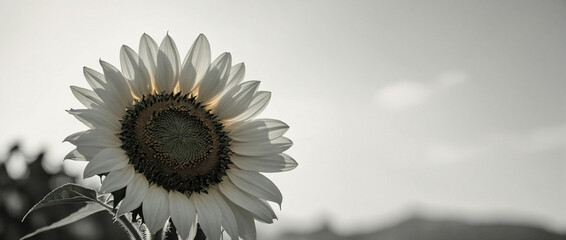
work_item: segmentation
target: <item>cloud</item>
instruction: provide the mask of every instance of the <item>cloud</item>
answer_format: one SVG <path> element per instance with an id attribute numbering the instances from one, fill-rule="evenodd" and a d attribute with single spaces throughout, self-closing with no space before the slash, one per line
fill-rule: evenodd
<path id="1" fill-rule="evenodd" d="M 427 159 L 432 162 L 439 163 L 444 163 L 457 162 L 467 160 L 485 151 L 485 146 L 471 145 L 458 145 L 446 143 L 434 143 L 429 145 L 426 149 L 426 153 Z"/>
<path id="2" fill-rule="evenodd" d="M 391 109 L 401 109 L 418 105 L 422 103 L 427 100 L 430 96 L 432 92 L 429 86 L 419 82 L 411 81 L 399 81 L 395 83 L 385 87 L 379 90 L 376 94 L 374 100 L 377 105 L 384 108 Z"/>
<path id="3" fill-rule="evenodd" d="M 435 80 L 431 82 L 408 80 L 401 80 L 379 89 L 376 92 L 374 96 L 374 103 L 378 106 L 385 109 L 398 110 L 417 106 L 424 103 L 436 94 L 444 90 L 461 84 L 467 81 L 467 75 L 461 71 L 447 71 L 440 74 Z"/>
<path id="4" fill-rule="evenodd" d="M 543 152 L 555 149 L 566 149 L 566 123 L 561 125 L 550 126 L 546 127 L 537 129 L 529 133 L 513 142 L 512 143 L 511 147 L 516 151 L 524 153 L 532 153 Z"/>
<path id="5" fill-rule="evenodd" d="M 471 160 L 487 155 L 496 151 L 503 151 L 518 154 L 533 154 L 542 153 L 559 149 L 566 149 L 566 124 L 555 125 L 543 127 L 524 133 L 519 134 L 493 135 L 485 136 L 481 141 L 465 144 L 443 143 L 434 143 L 429 145 L 426 149 L 425 154 L 431 162 L 442 163 L 458 162 L 462 161 Z"/>
<path id="6" fill-rule="evenodd" d="M 467 74 L 461 71 L 447 71 L 442 73 L 435 79 L 436 83 L 440 89 L 445 88 L 453 87 L 454 86 L 459 85 L 466 82 L 468 78 Z"/>

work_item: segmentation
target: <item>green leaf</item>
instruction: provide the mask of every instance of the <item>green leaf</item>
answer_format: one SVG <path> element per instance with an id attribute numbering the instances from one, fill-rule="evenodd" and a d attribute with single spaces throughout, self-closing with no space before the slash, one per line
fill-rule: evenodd
<path id="1" fill-rule="evenodd" d="M 76 184 L 70 183 L 58 188 L 49 193 L 39 202 L 30 209 L 23 218 L 22 223 L 27 216 L 27 215 L 36 210 L 44 207 L 61 204 L 75 203 L 98 202 L 97 198 L 97 194 L 94 190 L 86 188 Z"/>
<path id="2" fill-rule="evenodd" d="M 106 210 L 123 226 L 125 231 L 129 234 L 130 239 L 138 240 L 142 240 L 144 239 L 143 235 L 129 218 L 124 215 L 118 217 L 112 210 L 112 207 L 107 205 L 105 202 L 98 200 L 97 192 L 91 189 L 86 188 L 76 184 L 70 183 L 58 188 L 47 194 L 43 199 L 30 209 L 23 218 L 22 221 L 32 212 L 38 209 L 49 206 L 61 204 L 76 203 L 87 203 L 87 205 L 63 219 L 56 222 L 48 226 L 39 229 L 25 236 L 20 239 L 25 239 L 33 236 L 39 233 L 66 225 L 77 221 L 102 210 Z"/>
<path id="3" fill-rule="evenodd" d="M 64 218 L 48 226 L 41 228 L 37 230 L 32 233 L 26 235 L 19 240 L 22 240 L 31 237 L 39 233 L 60 227 L 74 222 L 84 218 L 98 212 L 104 210 L 108 209 L 99 204 L 94 202 L 90 202 L 84 207 Z"/>

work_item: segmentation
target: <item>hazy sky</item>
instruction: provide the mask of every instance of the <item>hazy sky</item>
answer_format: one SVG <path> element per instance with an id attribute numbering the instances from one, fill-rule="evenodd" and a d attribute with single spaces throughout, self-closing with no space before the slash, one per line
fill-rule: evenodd
<path id="1" fill-rule="evenodd" d="M 159 42 L 169 31 L 183 56 L 200 32 L 209 38 L 214 57 L 225 51 L 232 52 L 233 62 L 246 62 L 246 79 L 263 81 L 259 89 L 273 92 L 271 103 L 261 116 L 285 120 L 291 127 L 288 134 L 295 144 L 288 152 L 299 162 L 299 167 L 291 172 L 267 175 L 282 189 L 284 200 L 276 228 L 312 223 L 324 219 L 343 231 L 388 223 L 404 212 L 417 211 L 439 215 L 467 216 L 473 219 L 502 219 L 531 223 L 550 228 L 566 230 L 566 1 L 367 1 L 121 1 L 0 1 L 0 80 L 2 84 L 0 99 L 0 155 L 13 141 L 20 140 L 31 153 L 46 148 L 53 163 L 59 163 L 73 145 L 61 142 L 67 135 L 87 128 L 63 110 L 83 107 L 71 94 L 70 85 L 89 87 L 81 72 L 84 65 L 99 70 L 98 60 L 102 59 L 119 67 L 119 50 L 122 43 L 137 49 L 140 36 L 146 32 Z"/>

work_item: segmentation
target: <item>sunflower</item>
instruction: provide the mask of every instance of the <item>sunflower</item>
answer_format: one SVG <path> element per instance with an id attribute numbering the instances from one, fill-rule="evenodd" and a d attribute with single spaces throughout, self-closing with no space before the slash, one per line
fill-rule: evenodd
<path id="1" fill-rule="evenodd" d="M 72 94 L 87 108 L 67 111 L 90 128 L 64 139 L 77 147 L 64 158 L 75 160 L 89 161 L 84 170 L 84 178 L 97 175 L 102 179 L 101 192 L 113 194 L 117 217 L 131 212 L 133 220 L 141 219 L 152 233 L 159 232 L 170 218 L 182 239 L 193 239 L 198 223 L 208 239 L 220 239 L 222 229 L 233 239 L 256 239 L 255 220 L 271 223 L 277 217 L 267 201 L 281 205 L 282 196 L 276 185 L 259 172 L 279 172 L 293 169 L 298 165 L 291 157 L 283 152 L 292 146 L 292 142 L 282 135 L 290 128 L 284 122 L 273 119 L 254 119 L 267 105 L 271 96 L 270 92 L 258 90 L 260 81 L 243 81 L 246 66 L 242 63 L 232 65 L 230 53 L 223 53 L 211 63 L 210 45 L 206 37 L 199 34 L 182 63 L 174 40 L 168 34 L 159 45 L 149 36 L 145 34 L 140 39 L 139 54 L 126 45 L 122 46 L 120 53 L 121 71 L 110 64 L 101 60 L 102 74 L 85 66 L 83 73 L 92 90 L 71 85 Z"/>

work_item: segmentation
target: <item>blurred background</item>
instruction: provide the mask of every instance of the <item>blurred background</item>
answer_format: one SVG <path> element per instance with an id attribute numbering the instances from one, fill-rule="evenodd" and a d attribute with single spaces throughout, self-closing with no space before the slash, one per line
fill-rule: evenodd
<path id="1" fill-rule="evenodd" d="M 296 144 L 287 152 L 299 162 L 299 167 L 287 173 L 265 174 L 281 188 L 284 198 L 281 212 L 276 207 L 279 220 L 270 225 L 257 223 L 261 239 L 566 239 L 566 42 L 566 1 L 483 1 L 248 1 L 0 1 L 0 78 L 2 89 L 0 96 L 0 239 L 14 239 L 61 218 L 70 208 L 43 210 L 21 224 L 21 216 L 49 190 L 73 180 L 94 188 L 100 185 L 97 178 L 82 180 L 83 163 L 63 161 L 63 157 L 74 148 L 70 143 L 60 143 L 66 136 L 87 128 L 63 110 L 82 107 L 69 90 L 70 85 L 89 87 L 81 72 L 84 65 L 100 71 L 99 58 L 119 67 L 119 49 L 123 43 L 137 50 L 141 34 L 147 33 L 158 42 L 168 33 L 174 38 L 182 58 L 200 32 L 210 40 L 213 57 L 227 51 L 232 53 L 234 63 L 245 61 L 247 80 L 261 80 L 260 90 L 272 91 L 271 103 L 260 117 L 281 119 L 292 127 L 287 134 Z M 112 225 L 110 214 L 100 213 L 56 232 L 37 235 L 35 239 L 123 239 L 119 227 Z"/>

